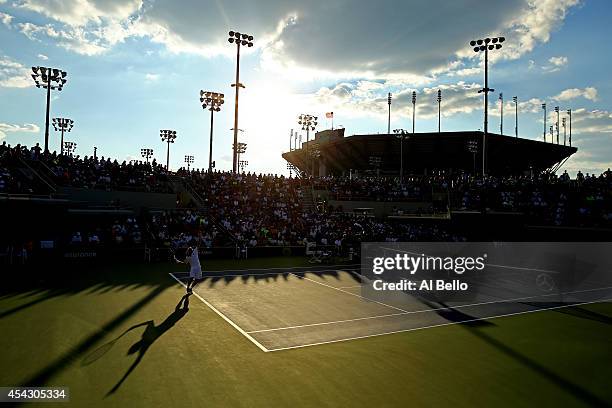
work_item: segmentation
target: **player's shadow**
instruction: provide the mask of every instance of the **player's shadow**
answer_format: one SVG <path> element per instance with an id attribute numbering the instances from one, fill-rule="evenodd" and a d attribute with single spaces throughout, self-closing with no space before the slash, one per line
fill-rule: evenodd
<path id="1" fill-rule="evenodd" d="M 105 395 L 108 396 L 116 392 L 127 378 L 138 365 L 141 361 L 148 350 L 155 341 L 175 325 L 181 319 L 185 316 L 189 309 L 189 298 L 190 294 L 186 294 L 181 299 L 176 306 L 175 309 L 163 322 L 156 326 L 153 319 L 133 326 L 125 332 L 129 331 L 145 325 L 145 329 L 140 340 L 133 344 L 128 350 L 127 355 L 138 353 L 136 359 L 115 386 Z"/>

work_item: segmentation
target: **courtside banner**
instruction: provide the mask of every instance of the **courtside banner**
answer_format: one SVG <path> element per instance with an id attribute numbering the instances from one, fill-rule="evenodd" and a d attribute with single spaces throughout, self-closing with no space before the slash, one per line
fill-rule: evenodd
<path id="1" fill-rule="evenodd" d="M 438 311 L 450 320 L 463 321 L 571 305 L 590 303 L 612 299 L 612 243 L 492 242 L 466 243 L 362 243 L 361 271 L 362 275 L 361 289 L 363 298 L 385 303 L 407 314 L 424 310 Z"/>

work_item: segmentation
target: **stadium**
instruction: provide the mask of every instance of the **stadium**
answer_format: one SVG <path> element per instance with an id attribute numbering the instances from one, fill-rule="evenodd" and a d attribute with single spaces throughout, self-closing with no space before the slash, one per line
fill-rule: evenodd
<path id="1" fill-rule="evenodd" d="M 340 39 L 337 33 L 315 41 L 324 24 L 309 26 L 310 12 L 321 21 L 328 17 L 341 29 L 375 18 L 363 5 L 336 8 L 296 5 L 300 18 L 283 15 L 253 35 L 224 28 L 231 16 L 219 2 L 210 14 L 223 23 L 220 29 L 198 13 L 202 5 L 180 7 L 194 16 L 176 16 L 147 33 L 173 5 L 142 4 L 126 21 L 117 16 L 129 8 L 86 3 L 88 10 L 62 1 L 62 24 L 76 24 L 77 31 L 54 31 L 53 7 L 0 1 L 0 31 L 15 56 L 22 47 L 47 64 L 26 69 L 0 54 L 0 90 L 7 90 L 0 125 L 0 262 L 3 280 L 0 290 L 0 401 L 10 406 L 30 406 L 38 402 L 77 407 L 435 407 L 610 406 L 612 367 L 612 175 L 605 138 L 607 111 L 572 106 L 578 99 L 599 103 L 596 88 L 569 88 L 541 99 L 517 80 L 525 76 L 533 86 L 561 77 L 568 58 L 552 57 L 542 66 L 515 57 L 495 60 L 495 83 L 525 96 L 505 105 L 501 92 L 497 105 L 489 103 L 488 53 L 525 44 L 519 37 L 527 28 L 503 24 L 516 38 L 492 37 L 460 43 L 479 58 L 462 57 L 461 48 L 426 72 L 428 81 L 394 68 L 394 54 L 401 55 L 400 68 L 425 53 L 392 48 L 404 42 L 405 16 L 394 25 L 374 24 L 393 38 L 359 61 L 322 52 Z M 291 76 L 279 75 L 269 53 L 290 50 L 285 34 L 306 24 L 317 53 L 300 43 L 300 57 L 326 56 L 325 79 L 291 65 Z M 184 43 L 193 20 L 215 34 L 212 39 Z M 249 22 L 286 9 L 273 3 L 265 11 L 246 8 Z M 503 133 L 504 107 L 513 109 L 514 134 Z M 51 53 L 37 38 L 44 30 L 61 53 Z M 489 110 L 499 109 L 499 132 L 489 130 Z M 236 60 L 217 55 L 217 43 L 232 47 Z M 476 72 L 485 76 L 483 88 L 462 80 Z M 325 126 L 305 109 L 324 111 L 332 126 Z M 432 18 L 444 12 L 459 16 L 461 7 L 438 6 Z M 332 109 L 345 114 L 346 126 L 334 127 Z M 218 91 L 194 90 L 191 79 L 204 82 Z M 437 131 L 414 132 L 417 117 L 423 129 L 437 121 Z M 273 93 L 288 76 L 292 92 Z M 392 123 L 412 123 L 412 132 L 390 128 Z M 331 87 L 326 72 L 338 70 L 338 83 Z M 364 21 L 350 14 L 352 8 L 369 12 Z M 194 61 L 206 67 L 205 79 L 193 69 Z M 225 91 L 234 93 L 232 106 L 225 106 Z M 374 133 L 385 118 L 386 133 Z M 367 66 L 367 73 L 344 71 Z M 113 31 L 111 40 L 95 37 Z M 578 170 L 567 163 L 592 166 Z M 175 20 L 186 30 L 171 29 Z M 456 32 L 469 29 L 464 21 Z"/>

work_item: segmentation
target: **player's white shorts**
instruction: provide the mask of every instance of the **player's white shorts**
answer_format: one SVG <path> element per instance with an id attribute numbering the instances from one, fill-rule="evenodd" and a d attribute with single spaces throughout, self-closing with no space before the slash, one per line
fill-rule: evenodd
<path id="1" fill-rule="evenodd" d="M 191 269 L 190 270 L 190 278 L 198 279 L 202 279 L 202 272 L 201 268 L 193 268 Z"/>

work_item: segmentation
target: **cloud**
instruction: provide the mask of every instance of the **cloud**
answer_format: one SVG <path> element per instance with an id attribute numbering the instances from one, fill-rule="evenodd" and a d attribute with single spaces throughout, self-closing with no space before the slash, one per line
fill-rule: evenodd
<path id="1" fill-rule="evenodd" d="M 0 23 L 4 24 L 5 26 L 10 27 L 13 19 L 13 16 L 10 15 L 2 12 L 0 12 Z"/>
<path id="2" fill-rule="evenodd" d="M 37 125 L 28 123 L 21 125 L 8 124 L 4 123 L 0 123 L 0 139 L 4 139 L 7 135 L 6 134 L 7 132 L 14 133 L 24 132 L 27 133 L 37 133 L 41 130 Z"/>
<path id="3" fill-rule="evenodd" d="M 564 90 L 557 95 L 551 98 L 558 101 L 566 101 L 571 100 L 582 97 L 588 100 L 594 101 L 598 101 L 598 92 L 596 88 L 592 87 L 587 87 L 582 89 L 576 88 L 572 88 Z"/>
<path id="4" fill-rule="evenodd" d="M 555 57 L 552 57 L 548 60 L 553 66 L 557 67 L 561 67 L 567 65 L 568 61 L 568 58 L 564 56 L 559 56 Z"/>
<path id="5" fill-rule="evenodd" d="M 227 43 L 227 30 L 241 27 L 255 38 L 255 46 L 262 51 L 262 61 L 279 69 L 299 69 L 339 77 L 386 78 L 411 78 L 422 82 L 434 72 L 446 69 L 458 76 L 474 75 L 477 71 L 473 66 L 458 67 L 457 61 L 477 59 L 467 44 L 472 39 L 484 36 L 505 34 L 508 39 L 504 48 L 491 58 L 517 58 L 532 50 L 539 43 L 548 42 L 551 33 L 562 25 L 568 11 L 579 4 L 579 0 L 509 0 L 502 2 L 483 2 L 479 0 L 432 0 L 428 2 L 397 0 L 390 0 L 383 3 L 361 2 L 357 5 L 352 0 L 313 0 L 306 3 L 298 0 L 237 0 L 231 3 L 208 0 L 184 0 L 179 3 L 169 0 L 144 1 L 136 0 L 20 0 L 18 7 L 46 16 L 55 23 L 40 26 L 31 22 L 22 24 L 21 31 L 33 38 L 47 37 L 63 47 L 85 55 L 95 55 L 106 51 L 129 37 L 146 37 L 165 46 L 171 52 L 184 52 L 204 55 L 231 54 L 232 50 Z"/>
<path id="6" fill-rule="evenodd" d="M 47 56 L 43 54 L 39 54 L 36 56 L 40 59 L 44 60 L 48 60 L 48 56 Z"/>
<path id="7" fill-rule="evenodd" d="M 145 75 L 145 81 L 149 82 L 153 82 L 157 81 L 160 77 L 160 75 L 159 74 L 147 73 Z"/>
<path id="8" fill-rule="evenodd" d="M 23 88 L 33 86 L 33 82 L 30 77 L 30 70 L 20 63 L 13 60 L 8 57 L 0 55 L 0 87 L 13 88 Z"/>

